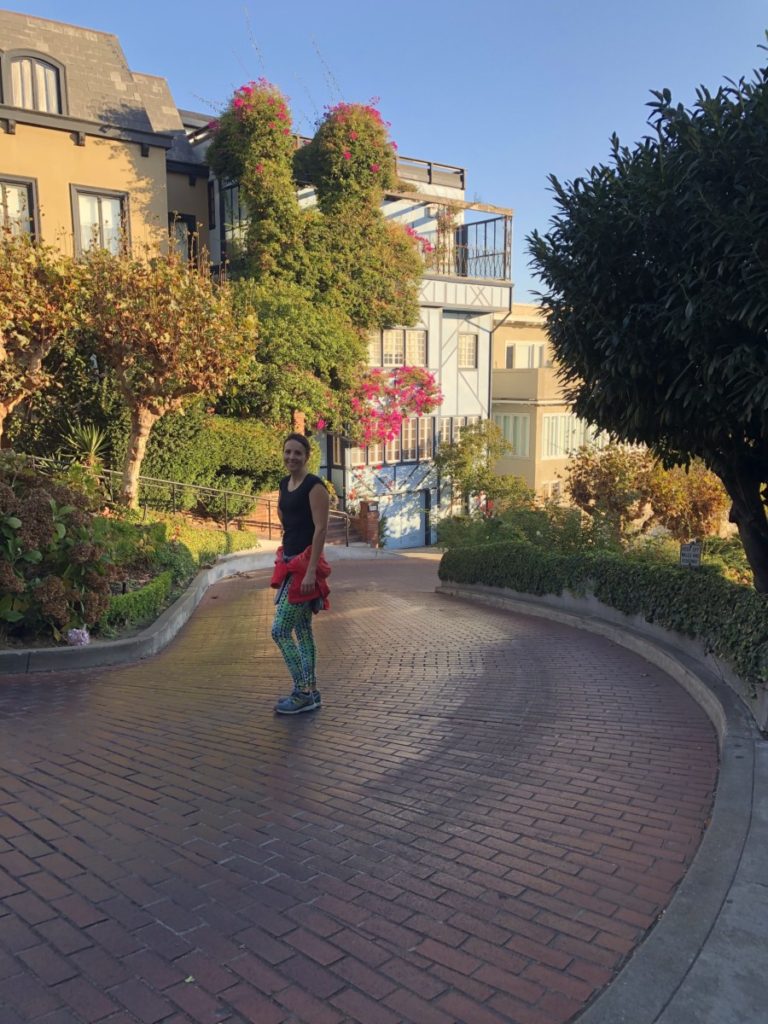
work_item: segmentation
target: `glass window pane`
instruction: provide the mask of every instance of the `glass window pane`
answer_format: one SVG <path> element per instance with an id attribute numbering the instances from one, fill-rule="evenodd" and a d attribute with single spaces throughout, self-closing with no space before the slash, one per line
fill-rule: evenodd
<path id="1" fill-rule="evenodd" d="M 368 463 L 372 466 L 379 466 L 383 463 L 384 455 L 383 444 L 379 443 L 368 446 Z"/>
<path id="2" fill-rule="evenodd" d="M 404 364 L 404 330 L 383 330 L 383 366 L 399 366 Z"/>
<path id="3" fill-rule="evenodd" d="M 100 197 L 101 209 L 102 238 L 101 243 L 104 248 L 116 255 L 120 250 L 122 221 L 121 214 L 121 199 L 114 197 Z"/>
<path id="4" fill-rule="evenodd" d="M 434 417 L 420 417 L 418 421 L 419 445 L 419 458 L 424 459 L 428 459 L 432 457 L 433 453 L 433 433 Z"/>
<path id="5" fill-rule="evenodd" d="M 467 369 L 472 368 L 477 368 L 478 334 L 459 333 L 458 356 L 458 362 L 459 368 Z"/>
<path id="6" fill-rule="evenodd" d="M 32 223 L 30 195 L 30 189 L 28 185 L 12 183 L 0 183 L 0 197 L 2 204 L 0 223 L 4 229 L 9 230 L 12 235 L 32 234 Z"/>
<path id="7" fill-rule="evenodd" d="M 403 423 L 402 432 L 403 441 L 402 452 L 402 459 L 406 461 L 417 459 L 417 421 L 415 417 L 406 419 Z"/>
<path id="8" fill-rule="evenodd" d="M 515 368 L 515 345 L 509 345 L 506 349 L 506 368 L 511 369 Z"/>
<path id="9" fill-rule="evenodd" d="M 388 463 L 400 462 L 400 439 L 399 436 L 386 444 L 385 451 L 385 458 Z"/>
<path id="10" fill-rule="evenodd" d="M 407 365 L 414 366 L 426 366 L 427 360 L 427 332 L 424 330 L 408 330 L 406 333 L 406 348 L 405 361 Z"/>
<path id="11" fill-rule="evenodd" d="M 99 210 L 99 196 L 83 193 L 78 193 L 78 212 L 80 228 L 80 246 L 82 251 L 86 251 L 95 245 L 101 245 Z"/>
<path id="12" fill-rule="evenodd" d="M 378 330 L 370 333 L 368 337 L 368 364 L 371 366 L 381 366 L 381 337 Z"/>
<path id="13" fill-rule="evenodd" d="M 451 443 L 451 417 L 444 416 L 440 418 L 439 435 L 439 443 L 442 445 Z"/>

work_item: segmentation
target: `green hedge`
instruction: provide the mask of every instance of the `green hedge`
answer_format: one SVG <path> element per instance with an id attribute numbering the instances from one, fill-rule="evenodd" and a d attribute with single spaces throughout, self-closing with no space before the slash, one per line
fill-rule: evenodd
<path id="1" fill-rule="evenodd" d="M 251 549 L 258 547 L 258 540 L 254 534 L 242 531 L 229 531 L 192 527 L 180 516 L 166 516 L 154 514 L 151 522 L 140 527 L 120 523 L 125 529 L 140 531 L 147 538 L 155 542 L 151 548 L 153 564 L 163 567 L 163 571 L 149 583 L 137 590 L 112 596 L 107 610 L 99 621 L 100 631 L 107 631 L 152 620 L 158 616 L 172 595 L 173 590 L 187 582 L 197 570 L 213 563 L 221 555 Z M 166 534 L 173 536 L 173 540 L 165 540 Z"/>
<path id="2" fill-rule="evenodd" d="M 173 571 L 169 568 L 143 587 L 135 591 L 112 596 L 109 607 L 99 621 L 99 628 L 103 632 L 155 619 L 159 615 L 170 596 L 174 581 Z"/>
<path id="3" fill-rule="evenodd" d="M 768 676 L 768 597 L 723 578 L 715 568 L 704 566 L 694 571 L 674 565 L 645 563 L 614 553 L 555 554 L 526 543 L 503 542 L 449 549 L 440 561 L 439 576 L 443 581 L 494 586 L 537 595 L 560 594 L 565 590 L 581 595 L 591 593 L 603 603 L 629 615 L 640 615 L 648 622 L 698 640 L 706 649 L 729 664 L 740 678 L 752 687 L 764 685 Z"/>

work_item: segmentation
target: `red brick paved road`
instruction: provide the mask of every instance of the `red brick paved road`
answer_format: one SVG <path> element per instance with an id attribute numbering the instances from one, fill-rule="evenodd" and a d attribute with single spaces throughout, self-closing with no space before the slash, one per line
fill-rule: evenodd
<path id="1" fill-rule="evenodd" d="M 224 1024 L 398 1024 L 563 1024 L 602 987 L 663 910 L 697 847 L 717 775 L 714 731 L 697 706 L 662 673 L 609 641 L 560 626 L 435 596 L 435 560 L 409 559 L 338 563 L 334 573 L 333 612 L 317 620 L 325 706 L 319 713 L 281 720 L 271 715 L 273 697 L 285 689 L 284 672 L 267 633 L 272 607 L 263 576 L 218 585 L 174 644 L 162 655 L 125 670 L 4 678 L 0 690 L 0 1024 Z"/>

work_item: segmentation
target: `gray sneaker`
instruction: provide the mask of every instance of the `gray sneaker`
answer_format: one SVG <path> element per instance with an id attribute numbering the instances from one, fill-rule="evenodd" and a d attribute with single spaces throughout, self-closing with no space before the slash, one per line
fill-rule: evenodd
<path id="1" fill-rule="evenodd" d="M 308 711 L 318 710 L 321 706 L 321 696 L 319 690 L 306 691 L 294 690 L 290 695 L 278 699 L 274 709 L 277 714 L 296 714 Z"/>

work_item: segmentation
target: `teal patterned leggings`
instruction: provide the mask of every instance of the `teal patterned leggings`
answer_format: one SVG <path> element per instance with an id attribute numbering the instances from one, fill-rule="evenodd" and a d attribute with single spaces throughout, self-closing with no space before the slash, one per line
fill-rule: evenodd
<path id="1" fill-rule="evenodd" d="M 271 633 L 273 639 L 281 651 L 291 676 L 295 689 L 305 691 L 316 688 L 315 664 L 316 660 L 316 651 L 312 628 L 312 617 L 311 602 L 304 602 L 300 604 L 291 604 L 288 599 L 287 579 L 278 591 L 275 613 Z"/>

